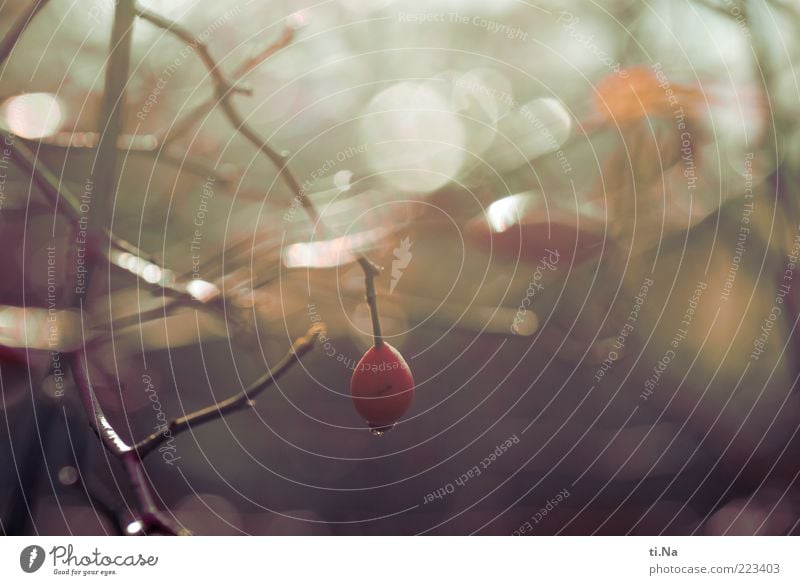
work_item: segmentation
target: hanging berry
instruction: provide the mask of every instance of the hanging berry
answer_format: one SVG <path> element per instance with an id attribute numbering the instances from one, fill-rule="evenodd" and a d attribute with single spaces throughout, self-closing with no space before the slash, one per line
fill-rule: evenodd
<path id="1" fill-rule="evenodd" d="M 373 434 L 380 436 L 392 428 L 398 419 L 407 412 L 413 400 L 414 382 L 409 366 L 397 349 L 382 340 L 379 345 L 371 347 L 363 356 L 356 367 L 351 380 L 351 394 L 356 410 L 368 423 Z"/>

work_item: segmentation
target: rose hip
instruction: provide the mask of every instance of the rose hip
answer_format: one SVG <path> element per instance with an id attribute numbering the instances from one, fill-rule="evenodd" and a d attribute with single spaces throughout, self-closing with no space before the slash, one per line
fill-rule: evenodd
<path id="1" fill-rule="evenodd" d="M 367 351 L 356 366 L 351 381 L 351 394 L 356 410 L 369 424 L 375 434 L 381 434 L 390 429 L 399 418 L 407 412 L 413 399 L 414 389 L 414 380 L 408 365 L 400 353 L 388 343 L 383 342 L 378 346 L 374 346 Z"/>

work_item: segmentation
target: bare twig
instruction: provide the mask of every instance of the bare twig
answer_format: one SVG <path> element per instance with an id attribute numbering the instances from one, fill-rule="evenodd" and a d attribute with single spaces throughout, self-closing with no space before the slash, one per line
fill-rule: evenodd
<path id="1" fill-rule="evenodd" d="M 178 169 L 202 178 L 206 180 L 210 177 L 226 188 L 230 186 L 233 181 L 231 173 L 221 172 L 200 158 L 184 153 L 177 154 L 166 150 L 148 152 L 140 151 L 140 154 L 155 154 L 157 161 L 165 163 Z"/>
<path id="2" fill-rule="evenodd" d="M 81 400 L 88 415 L 90 425 L 108 451 L 122 462 L 140 505 L 141 516 L 138 520 L 142 526 L 142 533 L 154 532 L 172 535 L 185 534 L 184 530 L 175 525 L 159 511 L 155 504 L 150 484 L 146 479 L 139 454 L 119 436 L 105 414 L 95 394 L 89 373 L 86 352 L 78 351 L 72 355 L 71 369 Z"/>
<path id="3" fill-rule="evenodd" d="M 84 350 L 73 354 L 72 371 L 85 411 L 89 413 L 90 425 L 107 449 L 122 462 L 140 505 L 139 528 L 130 534 L 146 534 L 157 533 L 169 535 L 186 535 L 188 531 L 178 526 L 158 509 L 142 463 L 142 458 L 159 446 L 166 439 L 188 429 L 222 417 L 232 412 L 252 406 L 256 396 L 268 388 L 310 350 L 325 328 L 320 322 L 308 330 L 306 334 L 294 342 L 290 350 L 276 365 L 244 391 L 229 398 L 173 420 L 161 432 L 153 433 L 132 447 L 117 434 L 98 401 L 89 375 L 87 358 Z"/>
<path id="4" fill-rule="evenodd" d="M 175 22 L 137 6 L 136 13 L 141 18 L 179 38 L 184 42 L 193 46 L 211 76 L 217 103 L 236 131 L 243 135 L 255 147 L 272 161 L 281 177 L 295 194 L 302 194 L 303 192 L 299 183 L 289 170 L 286 157 L 275 150 L 248 125 L 233 104 L 231 97 L 232 84 L 226 79 L 218 65 L 211 55 L 207 45 L 199 40 L 186 28 Z M 307 201 L 307 197 L 301 197 L 301 201 L 314 222 L 318 223 L 319 216 L 311 203 Z"/>
<path id="5" fill-rule="evenodd" d="M 140 535 L 157 534 L 182 536 L 191 534 L 186 528 L 180 527 L 159 510 L 155 503 L 150 485 L 145 473 L 140 457 L 134 450 L 121 458 L 129 477 L 132 487 L 140 502 L 141 508 L 141 515 L 138 520 L 140 525 L 138 530 L 129 532 L 130 535 Z"/>
<path id="6" fill-rule="evenodd" d="M 105 414 L 97 398 L 89 375 L 87 358 L 84 351 L 75 352 L 72 361 L 72 371 L 85 410 L 89 415 L 90 425 L 106 448 L 123 463 L 141 507 L 141 532 L 146 533 L 154 532 L 174 535 L 187 534 L 186 530 L 179 527 L 158 510 L 148 481 L 142 465 L 142 459 L 168 438 L 193 427 L 222 417 L 232 412 L 250 407 L 257 396 L 271 386 L 303 356 L 311 349 L 325 327 L 319 323 L 311 327 L 304 336 L 297 339 L 289 351 L 277 364 L 245 390 L 231 397 L 171 421 L 163 430 L 152 434 L 134 445 L 130 445 L 119 436 Z"/>
<path id="7" fill-rule="evenodd" d="M 181 119 L 166 129 L 157 138 L 158 142 L 165 145 L 174 141 L 184 135 L 215 107 L 217 103 L 216 95 L 212 95 L 209 99 L 195 107 Z M 234 72 L 233 76 L 238 82 L 260 64 L 286 46 L 292 41 L 296 29 L 286 26 L 278 39 L 263 50 L 244 61 Z"/>
<path id="8" fill-rule="evenodd" d="M 130 62 L 131 34 L 135 18 L 133 0 L 118 0 L 115 9 L 110 54 L 106 70 L 106 80 L 102 103 L 101 134 L 95 166 L 95 177 L 97 191 L 109 206 L 118 183 L 117 156 L 117 143 L 122 127 L 124 107 L 124 93 Z M 158 510 L 140 458 L 137 452 L 121 438 L 105 415 L 92 387 L 85 350 L 81 350 L 72 355 L 71 370 L 90 424 L 108 450 L 122 462 L 140 505 L 140 515 L 138 520 L 143 534 L 156 533 L 171 535 L 187 534 L 185 530 L 179 527 Z M 110 219 L 110 210 L 101 209 L 101 213 L 107 213 Z M 87 280 L 92 267 L 90 263 L 86 274 Z M 91 231 L 98 232 L 97 228 L 91 227 Z"/>
<path id="9" fill-rule="evenodd" d="M 172 420 L 165 428 L 153 433 L 132 447 L 141 457 L 145 456 L 169 438 L 192 427 L 220 418 L 232 412 L 251 407 L 255 398 L 261 393 L 272 385 L 296 362 L 312 348 L 318 338 L 324 331 L 324 326 L 318 323 L 311 327 L 304 336 L 297 339 L 292 345 L 290 350 L 278 363 L 246 389 L 235 395 L 186 415 Z"/>
<path id="10" fill-rule="evenodd" d="M 311 200 L 289 168 L 287 156 L 273 149 L 244 119 L 231 101 L 231 85 L 223 75 L 205 43 L 201 42 L 186 28 L 175 22 L 137 6 L 136 11 L 137 15 L 154 25 L 176 36 L 183 41 L 194 46 L 212 78 L 217 102 L 233 127 L 272 162 L 277 169 L 279 175 L 293 193 L 306 212 L 313 225 L 327 234 L 327 230 Z M 370 307 L 376 347 L 383 343 L 373 279 L 380 274 L 381 269 L 359 252 L 355 256 L 365 276 L 366 299 Z"/>
<path id="11" fill-rule="evenodd" d="M 118 151 L 124 117 L 125 88 L 129 73 L 132 30 L 136 15 L 168 31 L 194 46 L 211 75 L 217 102 L 235 129 L 272 161 L 282 179 L 298 197 L 313 223 L 323 229 L 319 215 L 288 167 L 287 157 L 271 148 L 243 119 L 230 100 L 230 95 L 240 89 L 224 77 L 204 44 L 195 39 L 188 30 L 164 18 L 136 7 L 134 0 L 118 0 L 115 7 L 110 49 L 101 108 L 102 114 L 93 171 L 97 193 L 102 197 L 103 208 L 92 214 L 109 220 L 109 226 L 103 220 L 99 229 L 92 221 L 90 231 L 107 237 L 109 242 L 108 259 L 114 247 L 144 257 L 138 249 L 114 237 L 111 228 L 113 198 L 119 184 Z M 158 510 L 153 492 L 142 463 L 142 458 L 165 440 L 166 430 L 152 435 L 131 446 L 120 436 L 106 416 L 92 386 L 85 349 L 72 353 L 71 370 L 91 427 L 109 452 L 122 462 L 140 506 L 139 525 L 130 533 L 188 534 Z M 227 399 L 172 421 L 168 427 L 170 436 L 252 405 L 255 397 L 269 387 L 307 352 L 311 349 L 323 330 L 323 324 L 315 324 L 305 335 L 294 342 L 288 354 L 246 390 Z M 20 142 L 14 146 L 14 156 L 56 206 L 63 198 L 72 218 L 81 217 L 79 201 L 36 156 L 27 146 Z M 360 253 L 357 259 L 364 272 L 367 301 L 371 308 L 376 344 L 382 343 L 374 280 L 381 270 Z M 27 25 L 44 4 L 46 0 L 38 0 L 27 10 L 0 44 L 0 64 L 9 55 Z M 286 31 L 280 40 L 241 66 L 238 73 L 242 76 L 290 41 L 293 33 Z"/>

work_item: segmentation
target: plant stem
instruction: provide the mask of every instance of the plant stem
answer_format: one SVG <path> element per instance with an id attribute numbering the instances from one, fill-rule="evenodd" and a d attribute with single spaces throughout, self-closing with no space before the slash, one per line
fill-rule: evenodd
<path id="1" fill-rule="evenodd" d="M 84 409 L 89 416 L 90 425 L 106 448 L 122 462 L 140 506 L 142 530 L 146 532 L 157 532 L 171 535 L 186 534 L 184 530 L 177 527 L 157 510 L 150 485 L 146 478 L 139 454 L 118 435 L 104 413 L 103 409 L 96 397 L 89 374 L 87 358 L 84 351 L 78 351 L 72 355 L 71 369 Z"/>
<path id="2" fill-rule="evenodd" d="M 102 199 L 103 209 L 90 214 L 108 221 L 108 230 L 113 233 L 113 206 L 116 198 L 119 178 L 117 147 L 124 121 L 125 91 L 129 76 L 132 35 L 136 15 L 134 0 L 117 0 L 114 15 L 109 55 L 105 72 L 105 83 L 101 106 L 101 117 L 99 128 L 98 148 L 92 170 L 95 182 L 95 191 Z M 100 231 L 90 225 L 91 231 Z"/>
<path id="3" fill-rule="evenodd" d="M 95 220 L 99 215 L 103 220 L 103 229 L 98 229 L 91 224 L 90 230 L 95 233 L 107 233 L 109 237 L 109 248 L 112 243 L 112 213 L 119 177 L 117 166 L 117 144 L 124 120 L 125 87 L 128 80 L 132 31 L 135 17 L 133 0 L 116 0 L 109 57 L 106 69 L 105 86 L 102 101 L 102 112 L 98 150 L 93 169 L 96 191 L 102 197 L 100 210 L 93 213 Z M 157 509 L 150 484 L 138 455 L 117 433 L 105 415 L 92 387 L 85 350 L 74 353 L 71 363 L 71 370 L 91 426 L 98 435 L 106 448 L 122 462 L 140 506 L 141 533 L 151 532 L 171 535 L 186 534 L 184 530 L 176 526 Z M 87 285 L 92 267 L 90 263 L 86 273 Z M 104 224 L 107 217 L 108 221 L 107 232 Z"/>
<path id="4" fill-rule="evenodd" d="M 297 339 L 292 345 L 288 353 L 274 366 L 246 389 L 235 395 L 173 420 L 161 430 L 153 433 L 132 447 L 139 457 L 144 457 L 166 440 L 181 432 L 209 421 L 221 418 L 230 413 L 253 406 L 253 401 L 258 395 L 271 386 L 295 363 L 312 348 L 318 338 L 324 331 L 324 326 L 318 323 L 311 327 L 304 336 Z"/>
<path id="5" fill-rule="evenodd" d="M 243 136 L 272 162 L 277 169 L 279 175 L 298 200 L 314 226 L 327 234 L 327 228 L 322 221 L 316 208 L 290 169 L 288 163 L 288 157 L 272 148 L 243 118 L 231 101 L 232 85 L 222 74 L 218 63 L 213 59 L 206 44 L 195 38 L 189 30 L 177 23 L 136 6 L 136 14 L 156 26 L 174 35 L 194 48 L 208 70 L 213 82 L 216 97 L 223 112 L 235 130 Z M 379 346 L 383 343 L 374 284 L 374 279 L 382 270 L 359 252 L 355 252 L 355 256 L 365 275 L 366 298 L 370 307 L 375 345 Z"/>

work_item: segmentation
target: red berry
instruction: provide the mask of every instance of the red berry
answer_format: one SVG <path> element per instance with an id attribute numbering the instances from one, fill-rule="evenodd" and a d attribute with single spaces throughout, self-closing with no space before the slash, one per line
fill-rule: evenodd
<path id="1" fill-rule="evenodd" d="M 414 389 L 414 380 L 408 365 L 400 353 L 388 343 L 383 342 L 379 347 L 374 346 L 366 352 L 356 367 L 351 380 L 351 394 L 356 410 L 370 425 L 373 429 L 382 430 L 393 425 L 409 408 L 413 399 Z"/>

